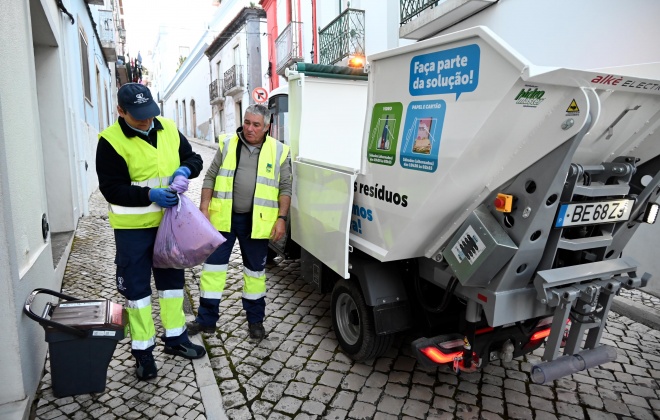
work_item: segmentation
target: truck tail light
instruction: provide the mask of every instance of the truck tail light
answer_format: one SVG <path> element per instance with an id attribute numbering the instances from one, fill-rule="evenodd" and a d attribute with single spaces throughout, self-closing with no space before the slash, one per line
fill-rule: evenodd
<path id="1" fill-rule="evenodd" d="M 544 339 L 550 335 L 551 330 L 552 329 L 549 328 L 538 331 L 531 336 L 530 341 L 534 341 Z"/>
<path id="2" fill-rule="evenodd" d="M 445 353 L 437 347 L 431 346 L 420 349 L 420 350 L 425 356 L 435 363 L 440 364 L 451 363 L 457 358 L 461 358 L 463 354 L 463 351 L 458 351 L 449 353 Z"/>

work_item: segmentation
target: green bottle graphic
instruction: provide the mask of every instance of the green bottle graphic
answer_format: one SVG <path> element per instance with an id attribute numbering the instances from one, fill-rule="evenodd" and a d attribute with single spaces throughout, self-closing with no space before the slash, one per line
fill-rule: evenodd
<path id="1" fill-rule="evenodd" d="M 380 142 L 379 149 L 384 150 L 389 150 L 390 144 L 389 140 L 387 137 L 388 131 L 389 115 L 385 115 L 385 123 L 381 137 Z"/>

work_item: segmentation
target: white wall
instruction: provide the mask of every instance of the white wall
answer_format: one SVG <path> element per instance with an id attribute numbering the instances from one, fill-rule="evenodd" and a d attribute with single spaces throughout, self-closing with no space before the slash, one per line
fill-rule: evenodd
<path id="1" fill-rule="evenodd" d="M 1 137 L 0 170 L 2 202 L 0 209 L 0 225 L 3 229 L 0 233 L 3 244 L 0 256 L 4 261 L 0 283 L 2 287 L 0 310 L 0 317 L 3 321 L 0 327 L 6 349 L 18 350 L 14 352 L 6 351 L 0 357 L 3 379 L 0 383 L 0 405 L 26 399 L 35 390 L 39 380 L 39 362 L 45 355 L 45 344 L 36 342 L 37 326 L 20 315 L 19 302 L 27 297 L 28 289 L 40 283 L 49 286 L 55 283 L 52 273 L 52 255 L 49 245 L 41 236 L 40 222 L 42 213 L 47 213 L 46 196 L 43 178 L 43 166 L 40 142 L 41 135 L 36 91 L 35 70 L 31 29 L 24 24 L 29 21 L 28 3 L 20 0 L 9 0 L 3 3 L 3 11 L 0 15 L 0 34 L 3 40 L 0 44 L 0 57 L 12 57 L 12 66 L 0 65 L 0 117 Z M 44 262 L 51 264 L 50 271 L 40 271 Z"/>
<path id="2" fill-rule="evenodd" d="M 216 136 L 227 130 L 233 131 L 237 128 L 237 102 L 241 102 L 244 110 L 249 103 L 250 95 L 246 71 L 247 53 L 245 46 L 245 29 L 241 30 L 222 52 L 212 58 L 211 67 L 206 57 L 193 63 L 184 63 L 182 70 L 189 66 L 188 71 L 181 74 L 174 72 L 175 68 L 170 68 L 167 63 L 178 60 L 178 45 L 182 44 L 183 35 L 179 34 L 175 37 L 170 33 L 171 29 L 162 28 L 156 51 L 153 56 L 158 80 L 152 87 L 152 93 L 161 97 L 165 101 L 163 105 L 165 116 L 176 121 L 178 113 L 180 130 L 191 137 L 200 136 L 212 142 Z M 209 119 L 218 118 L 217 111 L 215 116 L 212 115 L 208 90 L 210 82 L 216 79 L 222 80 L 227 69 L 234 65 L 233 47 L 239 43 L 241 57 L 240 63 L 243 67 L 243 79 L 246 90 L 243 95 L 227 98 L 224 103 L 223 118 L 221 125 L 223 129 L 220 133 L 208 126 Z M 234 19 L 243 8 L 249 6 L 252 2 L 248 0 L 228 0 L 221 3 L 208 23 L 209 31 L 189 31 L 186 41 L 189 45 L 199 45 L 200 39 L 210 44 L 212 39 L 204 40 L 208 35 L 215 38 Z M 262 86 L 266 86 L 267 80 L 265 76 L 267 61 L 267 50 L 265 42 L 261 49 L 262 61 Z M 191 99 L 195 100 L 197 115 L 197 126 L 194 131 L 191 126 L 190 103 Z M 185 99 L 186 107 L 186 128 L 182 127 L 184 122 L 182 104 Z M 222 59 L 222 67 L 219 75 L 215 62 Z M 194 58 L 197 47 L 192 47 L 189 57 Z M 265 34 L 266 30 L 265 20 L 260 30 Z M 239 125 L 242 116 L 238 116 Z M 177 39 L 175 44 L 171 39 Z"/>
<path id="3" fill-rule="evenodd" d="M 204 29 L 198 26 L 193 29 L 189 29 L 180 27 L 173 27 L 161 26 L 158 39 L 151 56 L 151 65 L 154 69 L 148 68 L 152 75 L 153 74 L 151 90 L 155 100 L 160 95 L 161 101 L 164 97 L 165 91 L 176 75 L 179 64 L 179 60 L 181 48 L 187 48 L 190 52 L 204 33 Z"/>
<path id="4" fill-rule="evenodd" d="M 103 55 L 87 11 L 85 1 L 79 0 L 67 6 L 70 13 L 74 16 L 75 24 L 71 25 L 66 15 L 60 14 L 65 17 L 66 25 L 62 26 L 63 47 L 67 52 L 65 65 L 70 70 L 65 72 L 67 88 L 67 99 L 71 123 L 70 127 L 75 147 L 74 168 L 78 177 L 77 206 L 75 210 L 78 216 L 88 214 L 88 201 L 90 196 L 99 187 L 95 169 L 95 158 L 98 132 L 105 126 L 103 122 L 99 121 L 98 104 L 96 85 L 96 66 L 100 67 L 101 87 L 108 87 L 109 91 L 114 91 L 114 82 L 108 68 L 104 62 Z M 82 79 L 80 45 L 78 31 L 82 27 L 87 39 L 88 63 L 90 74 L 90 100 L 85 99 Z"/>
<path id="5" fill-rule="evenodd" d="M 75 25 L 57 7 L 57 3 L 46 0 L 5 0 L 0 18 L 0 57 L 11 57 L 11 65 L 0 65 L 0 291 L 0 332 L 7 351 L 0 352 L 0 418 L 23 418 L 42 376 L 47 347 L 42 327 L 22 314 L 21 309 L 28 295 L 38 287 L 60 290 L 62 278 L 61 266 L 54 268 L 51 236 L 42 237 L 42 214 L 47 216 L 52 231 L 72 231 L 97 182 L 93 164 L 99 124 L 95 63 L 99 63 L 102 90 L 114 91 L 113 79 L 104 62 L 84 0 L 69 1 L 66 8 L 74 15 Z M 88 37 L 91 98 L 91 104 L 82 99 L 80 47 L 78 41 L 78 27 L 83 27 Z M 43 308 L 44 299 L 34 303 L 37 311 Z M 103 111 L 108 110 L 103 96 Z"/>
<path id="6" fill-rule="evenodd" d="M 261 59 L 261 85 L 259 86 L 265 88 L 268 92 L 270 84 L 270 79 L 267 74 L 269 62 L 268 49 L 268 36 L 262 36 L 261 39 L 260 49 Z M 261 33 L 267 33 L 268 27 L 266 19 L 260 20 L 259 31 Z M 273 67 L 272 72 L 273 77 L 276 76 L 276 69 Z"/>
<path id="7" fill-rule="evenodd" d="M 250 4 L 250 0 L 225 0 L 217 7 L 211 7 L 211 1 L 197 0 L 190 9 L 183 16 L 177 16 L 172 22 L 164 22 L 160 28 L 159 33 L 150 58 L 146 64 L 153 75 L 151 89 L 155 99 L 159 93 L 162 100 L 165 91 L 176 75 L 176 69 L 178 65 L 179 47 L 184 46 L 192 50 L 201 37 L 205 36 L 206 30 L 210 29 L 212 33 L 221 31 L 231 20 L 241 8 Z M 176 2 L 180 0 L 165 0 L 159 7 L 167 8 L 167 2 Z M 205 12 L 193 12 L 200 10 L 200 6 Z M 147 55 L 143 51 L 143 57 Z M 130 36 L 130 29 L 127 36 Z M 202 1 L 202 6 L 198 5 Z"/>
<path id="8" fill-rule="evenodd" d="M 241 66 L 243 64 L 243 74 L 242 74 L 244 86 L 247 80 L 247 76 L 245 70 L 245 65 L 247 61 L 247 53 L 246 53 L 244 29 L 243 29 L 235 35 L 213 59 L 215 64 L 220 57 L 222 65 L 220 76 L 221 81 L 224 76 L 224 72 L 234 65 L 234 47 L 239 46 Z M 249 93 L 245 85 L 245 90 L 242 95 L 233 96 L 229 95 L 225 97 L 224 110 L 223 133 L 233 133 L 242 123 L 242 115 L 238 115 L 237 102 L 241 102 L 243 111 L 248 107 L 249 101 Z M 212 67 L 217 70 L 217 64 Z"/>
<path id="9" fill-rule="evenodd" d="M 492 6 L 443 32 L 447 33 L 478 25 L 487 26 L 533 63 L 537 65 L 584 69 L 594 69 L 636 63 L 660 62 L 660 49 L 655 41 L 660 38 L 660 26 L 656 20 L 660 12 L 660 2 L 656 0 L 629 0 L 624 3 L 618 0 L 534 0 L 501 0 Z"/>
<path id="10" fill-rule="evenodd" d="M 213 142 L 213 133 L 208 121 L 211 117 L 211 108 L 209 100 L 209 86 L 211 82 L 209 72 L 209 63 L 207 58 L 203 53 L 207 46 L 206 42 L 202 42 L 190 53 L 195 55 L 186 61 L 165 91 L 164 96 L 164 107 L 166 111 L 164 116 L 176 121 L 175 109 L 177 100 L 180 108 L 182 103 L 185 99 L 186 107 L 185 111 L 187 126 L 183 127 L 183 119 L 179 118 L 179 130 L 186 136 Z M 191 104 L 194 100 L 196 115 L 196 126 L 193 127 Z"/>

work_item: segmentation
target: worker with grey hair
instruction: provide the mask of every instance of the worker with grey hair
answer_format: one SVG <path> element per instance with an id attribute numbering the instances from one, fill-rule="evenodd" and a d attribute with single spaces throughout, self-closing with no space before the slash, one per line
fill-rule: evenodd
<path id="1" fill-rule="evenodd" d="M 243 261 L 243 288 L 242 303 L 246 314 L 250 338 L 261 340 L 267 335 L 263 324 L 265 316 L 266 277 L 265 270 L 269 239 L 277 241 L 285 235 L 287 217 L 290 205 L 292 180 L 288 146 L 267 135 L 270 123 L 270 110 L 262 105 L 251 105 L 246 109 L 242 127 L 237 128 L 236 133 L 218 138 L 219 148 L 203 182 L 200 204 L 200 209 L 227 240 L 208 258 L 203 266 L 200 284 L 200 299 L 197 318 L 187 324 L 188 334 L 193 335 L 201 332 L 214 333 L 219 316 L 219 306 L 226 281 L 229 259 L 236 239 L 238 239 Z"/>

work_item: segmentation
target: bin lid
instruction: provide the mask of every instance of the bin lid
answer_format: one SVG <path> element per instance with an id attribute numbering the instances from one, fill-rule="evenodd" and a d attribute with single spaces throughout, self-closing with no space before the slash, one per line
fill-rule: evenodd
<path id="1" fill-rule="evenodd" d="M 123 328 L 123 306 L 108 300 L 74 300 L 60 303 L 54 307 L 51 317 L 51 321 L 74 327 L 83 328 Z"/>

